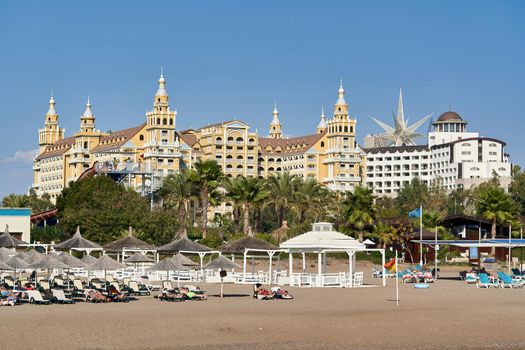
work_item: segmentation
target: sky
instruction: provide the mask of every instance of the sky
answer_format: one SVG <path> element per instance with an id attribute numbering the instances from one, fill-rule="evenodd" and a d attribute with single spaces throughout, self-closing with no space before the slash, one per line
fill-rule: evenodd
<path id="1" fill-rule="evenodd" d="M 513 163 L 525 166 L 523 111 L 525 96 L 525 2 L 521 1 L 214 1 L 48 1 L 0 1 L 0 120 L 2 124 L 0 155 L 0 197 L 13 193 L 25 193 L 32 183 L 32 159 L 38 146 L 38 128 L 43 126 L 50 93 L 53 89 L 61 124 L 68 136 L 77 132 L 88 94 L 91 99 L 98 129 L 105 131 L 133 127 L 145 121 L 145 112 L 151 109 L 161 66 L 164 70 L 172 110 L 177 108 L 177 129 L 184 129 L 236 118 L 246 122 L 263 135 L 267 134 L 275 100 L 278 106 L 284 133 L 291 136 L 314 133 L 323 106 L 329 116 L 336 100 L 339 80 L 343 79 L 351 116 L 357 119 L 357 136 L 360 143 L 366 134 L 382 132 L 369 116 L 391 123 L 397 103 L 399 88 L 403 89 L 406 116 L 415 121 L 430 113 L 436 118 L 450 107 L 469 122 L 468 130 L 505 141 Z M 428 123 L 418 130 L 426 133 Z"/>

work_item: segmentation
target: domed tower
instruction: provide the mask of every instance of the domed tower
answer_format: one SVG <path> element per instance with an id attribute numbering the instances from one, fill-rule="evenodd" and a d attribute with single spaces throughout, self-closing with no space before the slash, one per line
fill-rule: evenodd
<path id="1" fill-rule="evenodd" d="M 428 140 L 429 146 L 451 142 L 461 139 L 472 137 L 477 137 L 478 133 L 467 132 L 466 126 L 469 123 L 465 120 L 456 112 L 450 110 L 443 113 L 438 117 L 436 121 L 432 122 L 432 131 L 428 135 Z"/>
<path id="2" fill-rule="evenodd" d="M 52 93 L 49 102 L 49 107 L 48 111 L 45 116 L 45 123 L 44 128 L 39 129 L 39 154 L 43 152 L 46 148 L 48 146 L 64 138 L 64 129 L 60 128 L 59 123 L 59 117 L 55 109 L 55 101 Z"/>
<path id="3" fill-rule="evenodd" d="M 153 110 L 146 113 L 147 123 L 146 127 L 147 137 L 144 153 L 144 161 L 150 165 L 150 169 L 167 174 L 168 169 L 178 170 L 180 153 L 179 152 L 180 141 L 176 132 L 176 120 L 177 112 L 170 110 L 168 94 L 166 90 L 166 81 L 164 76 L 162 68 L 158 83 L 158 87 L 154 99 Z"/>
<path id="4" fill-rule="evenodd" d="M 341 80 L 338 92 L 338 98 L 334 107 L 334 117 L 326 122 L 326 131 L 327 147 L 323 163 L 327 165 L 328 171 L 327 177 L 321 181 L 331 189 L 341 191 L 351 191 L 354 187 L 362 182 L 362 158 L 355 140 L 355 130 L 356 120 L 349 117 L 348 106 L 344 97 L 345 92 Z M 320 129 L 318 126 L 318 133 Z"/>
<path id="5" fill-rule="evenodd" d="M 91 105 L 89 96 L 88 95 L 87 101 L 86 108 L 80 119 L 81 120 L 80 127 L 80 132 L 83 133 L 91 133 L 95 132 L 95 117 L 91 108 L 92 107 Z"/>
<path id="6" fill-rule="evenodd" d="M 274 105 L 273 115 L 273 119 L 271 123 L 270 124 L 270 128 L 269 137 L 272 138 L 278 139 L 282 138 L 282 133 L 281 124 L 279 118 L 279 113 L 277 108 L 276 101 Z"/>

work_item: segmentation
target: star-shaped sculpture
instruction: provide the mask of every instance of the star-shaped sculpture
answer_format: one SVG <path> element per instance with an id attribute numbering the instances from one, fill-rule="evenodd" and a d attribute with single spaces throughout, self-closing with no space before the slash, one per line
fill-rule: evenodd
<path id="1" fill-rule="evenodd" d="M 385 133 L 377 135 L 389 146 L 415 145 L 415 139 L 425 136 L 416 132 L 417 129 L 431 117 L 433 113 L 430 114 L 410 126 L 408 124 L 408 117 L 405 121 L 403 106 L 402 92 L 400 88 L 397 116 L 393 112 L 394 128 L 381 121 L 373 117 L 372 118 L 377 124 L 385 130 Z"/>

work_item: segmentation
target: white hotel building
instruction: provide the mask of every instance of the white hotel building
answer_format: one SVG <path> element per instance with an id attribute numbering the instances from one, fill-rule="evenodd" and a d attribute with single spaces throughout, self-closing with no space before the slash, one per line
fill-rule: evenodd
<path id="1" fill-rule="evenodd" d="M 381 196 L 395 196 L 405 184 L 409 183 L 414 177 L 419 177 L 424 183 L 431 184 L 435 181 L 441 181 L 442 186 L 448 190 L 460 188 L 470 188 L 488 180 L 495 173 L 499 176 L 502 187 L 507 188 L 510 183 L 512 166 L 505 151 L 505 142 L 492 138 L 480 137 L 478 132 L 466 132 L 467 123 L 457 112 L 449 111 L 440 115 L 436 121 L 432 123 L 432 131 L 428 133 L 428 145 L 372 147 L 364 149 L 366 156 L 366 185 L 374 190 L 374 194 Z M 370 143 L 370 139 L 365 142 L 365 146 Z"/>

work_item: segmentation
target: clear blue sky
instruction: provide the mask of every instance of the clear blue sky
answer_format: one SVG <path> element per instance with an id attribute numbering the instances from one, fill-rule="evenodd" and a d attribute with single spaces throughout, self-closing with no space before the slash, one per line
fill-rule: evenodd
<path id="1" fill-rule="evenodd" d="M 160 67 L 164 66 L 171 106 L 178 109 L 178 128 L 195 127 L 236 117 L 265 133 L 272 116 L 273 102 L 277 100 L 285 134 L 298 135 L 314 132 L 322 105 L 329 112 L 335 102 L 339 78 L 343 78 L 351 113 L 356 118 L 359 141 L 367 134 L 381 131 L 368 116 L 373 115 L 390 122 L 391 112 L 396 107 L 398 90 L 403 87 L 406 113 L 412 121 L 434 111 L 436 117 L 450 105 L 468 121 L 470 130 L 506 141 L 513 163 L 525 165 L 524 109 L 525 93 L 525 1 L 242 1 L 154 1 L 1 1 L 0 7 L 0 118 L 2 125 L 0 156 L 0 197 L 12 192 L 23 193 L 32 183 L 31 151 L 37 148 L 37 129 L 43 125 L 50 91 L 54 91 L 61 123 L 69 136 L 78 129 L 87 94 L 91 96 L 97 127 L 102 130 L 127 128 L 143 123 L 145 111 L 151 109 Z"/>

